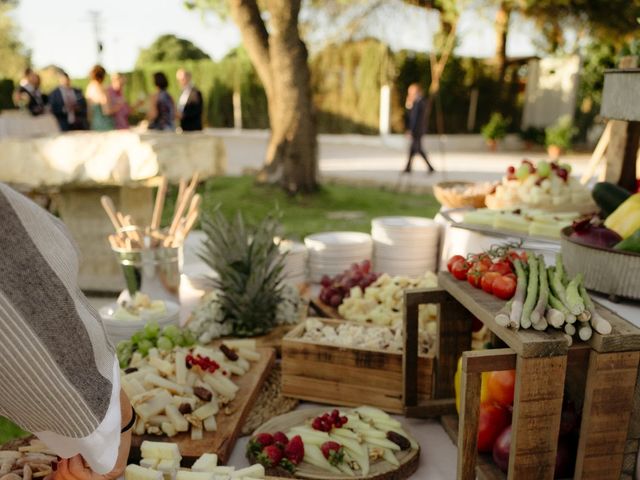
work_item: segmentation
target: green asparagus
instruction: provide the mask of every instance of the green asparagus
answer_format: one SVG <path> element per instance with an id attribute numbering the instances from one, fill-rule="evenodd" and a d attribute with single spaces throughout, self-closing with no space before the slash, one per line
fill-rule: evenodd
<path id="1" fill-rule="evenodd" d="M 526 299 L 523 306 L 522 315 L 520 319 L 520 326 L 523 328 L 529 328 L 531 325 L 531 313 L 536 303 L 538 295 L 539 285 L 538 265 L 538 261 L 535 255 L 528 256 L 529 274 Z"/>

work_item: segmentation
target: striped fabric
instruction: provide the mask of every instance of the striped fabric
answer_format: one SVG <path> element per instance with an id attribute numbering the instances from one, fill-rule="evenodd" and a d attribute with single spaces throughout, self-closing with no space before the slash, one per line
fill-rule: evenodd
<path id="1" fill-rule="evenodd" d="M 77 287 L 78 254 L 74 244 L 61 222 L 20 194 L 0 182 L 0 413 L 30 432 L 48 431 L 70 438 L 86 437 L 96 430 L 107 412 L 112 394 L 114 354 L 98 315 Z"/>

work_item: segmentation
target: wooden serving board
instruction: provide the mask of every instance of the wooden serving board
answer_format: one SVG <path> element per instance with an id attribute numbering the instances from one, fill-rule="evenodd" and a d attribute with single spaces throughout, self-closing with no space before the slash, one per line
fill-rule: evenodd
<path id="1" fill-rule="evenodd" d="M 150 435 L 133 435 L 131 448 L 133 457 L 138 454 L 141 443 L 145 440 L 170 442 L 177 443 L 187 466 L 204 453 L 216 453 L 221 464 L 226 464 L 239 435 L 243 424 L 257 397 L 262 386 L 273 366 L 275 361 L 275 351 L 270 348 L 256 348 L 261 355 L 260 361 L 251 363 L 251 369 L 241 377 L 233 376 L 232 379 L 239 387 L 236 397 L 227 407 L 221 408 L 220 413 L 216 415 L 218 429 L 214 432 L 204 432 L 203 439 L 195 441 L 191 440 L 190 433 L 182 433 L 173 437 Z"/>
<path id="2" fill-rule="evenodd" d="M 355 478 L 367 480 L 402 480 L 408 478 L 417 470 L 419 463 L 420 449 L 415 450 L 401 451 L 395 454 L 401 464 L 397 467 L 385 461 L 380 460 L 371 464 L 369 475 L 365 477 L 334 474 L 304 462 L 297 466 L 294 478 L 300 478 L 316 480 L 350 480 Z M 294 426 L 304 425 L 305 421 L 332 410 L 332 406 L 325 408 L 319 408 L 298 410 L 272 419 L 264 424 L 255 431 L 254 435 L 260 433 L 281 431 L 286 432 Z M 403 430 L 408 431 L 404 426 Z"/>
<path id="3" fill-rule="evenodd" d="M 318 313 L 327 318 L 335 319 L 339 320 L 343 319 L 339 314 L 337 309 L 328 305 L 320 300 L 319 298 L 315 297 L 310 300 L 310 306 L 315 309 Z"/>

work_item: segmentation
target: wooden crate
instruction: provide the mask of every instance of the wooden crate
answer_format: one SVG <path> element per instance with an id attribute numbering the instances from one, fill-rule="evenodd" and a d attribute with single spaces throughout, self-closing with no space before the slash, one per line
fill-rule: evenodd
<path id="1" fill-rule="evenodd" d="M 565 390 L 581 404 L 583 413 L 574 479 L 608 479 L 629 478 L 633 471 L 640 437 L 640 418 L 633 401 L 638 402 L 638 365 L 640 358 L 640 330 L 606 309 L 599 307 L 600 313 L 612 323 L 612 334 L 604 336 L 595 333 L 588 343 L 575 343 L 569 350 L 559 332 L 513 331 L 495 324 L 494 317 L 503 305 L 499 300 L 454 279 L 446 273 L 440 273 L 439 282 L 442 289 L 487 325 L 510 348 L 477 352 L 463 353 L 461 413 L 457 431 L 459 479 L 498 479 L 552 479 L 553 475 L 562 401 Z M 513 417 L 513 434 L 508 476 L 503 475 L 490 461 L 476 455 L 476 443 L 481 373 L 485 371 L 502 370 L 516 368 L 516 381 Z M 453 433 L 456 418 L 447 417 L 442 419 L 446 430 Z"/>
<path id="2" fill-rule="evenodd" d="M 302 323 L 284 337 L 282 344 L 282 383 L 283 395 L 321 403 L 349 406 L 371 405 L 392 413 L 403 413 L 402 389 L 403 381 L 403 354 L 379 350 L 368 350 L 315 343 L 302 339 L 305 327 Z M 431 398 L 433 389 L 434 355 L 428 354 L 419 356 L 418 363 L 419 378 L 418 389 L 419 397 L 424 400 Z M 344 322 L 328 319 L 320 319 L 323 323 L 334 326 Z"/>

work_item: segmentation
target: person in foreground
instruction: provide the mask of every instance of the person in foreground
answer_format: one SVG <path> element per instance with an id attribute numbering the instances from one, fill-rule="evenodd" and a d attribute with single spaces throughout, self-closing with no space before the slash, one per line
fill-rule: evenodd
<path id="1" fill-rule="evenodd" d="M 135 414 L 119 383 L 119 367 L 116 356 L 97 314 L 80 291 L 77 281 L 79 262 L 75 245 L 62 223 L 43 209 L 6 185 L 0 182 L 0 215 L 3 220 L 0 244 L 3 254 L 0 260 L 0 382 L 0 414 L 41 439 L 61 459 L 53 476 L 54 480 L 114 480 L 122 474 L 126 466 Z"/>
<path id="2" fill-rule="evenodd" d="M 407 110 L 405 119 L 406 129 L 406 134 L 410 139 L 410 144 L 408 160 L 403 173 L 411 173 L 412 159 L 415 154 L 419 154 L 423 158 L 427 165 L 428 173 L 434 172 L 435 170 L 429 161 L 428 157 L 422 146 L 422 136 L 426 133 L 428 120 L 426 109 L 426 103 L 421 86 L 415 82 L 408 87 L 407 97 L 405 105 Z"/>
<path id="3" fill-rule="evenodd" d="M 183 69 L 179 69 L 176 74 L 176 78 L 182 90 L 178 103 L 177 110 L 177 117 L 180 121 L 180 126 L 183 131 L 198 131 L 202 130 L 203 97 L 200 91 L 193 85 L 192 80 L 191 73 Z"/>

